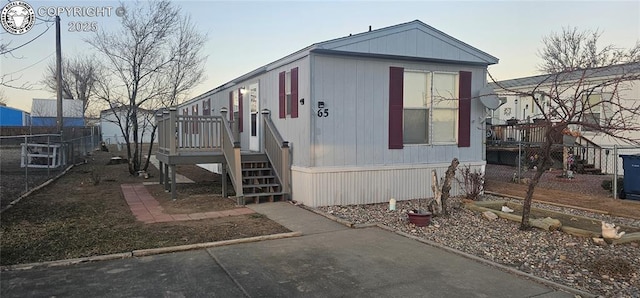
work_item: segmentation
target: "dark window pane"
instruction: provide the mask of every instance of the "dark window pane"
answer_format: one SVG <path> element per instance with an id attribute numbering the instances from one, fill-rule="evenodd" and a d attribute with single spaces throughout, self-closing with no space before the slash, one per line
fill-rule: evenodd
<path id="1" fill-rule="evenodd" d="M 404 117 L 404 125 L 403 136 L 405 144 L 424 144 L 428 143 L 428 109 L 405 109 L 403 119 Z"/>
<path id="2" fill-rule="evenodd" d="M 257 136 L 257 126 L 256 128 L 257 120 L 257 113 L 252 113 L 251 116 L 251 136 Z"/>

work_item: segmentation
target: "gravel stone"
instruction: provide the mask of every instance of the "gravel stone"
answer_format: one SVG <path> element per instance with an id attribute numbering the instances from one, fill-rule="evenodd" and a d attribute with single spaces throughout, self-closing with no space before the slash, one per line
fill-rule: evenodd
<path id="1" fill-rule="evenodd" d="M 451 248 L 561 284 L 604 297 L 640 297 L 640 251 L 637 244 L 632 243 L 612 245 L 607 244 L 599 245 L 594 244 L 592 239 L 574 236 L 558 231 L 545 231 L 538 229 L 523 231 L 519 230 L 519 223 L 500 218 L 493 220 L 486 220 L 481 213 L 463 208 L 460 198 L 450 198 L 450 216 L 446 217 L 441 216 L 433 217 L 430 226 L 418 227 L 408 222 L 406 213 L 410 210 L 420 209 L 421 200 L 397 201 L 395 211 L 389 211 L 387 203 L 363 205 L 333 206 L 320 207 L 316 209 L 336 217 L 357 224 L 383 224 L 395 230 L 435 242 Z M 610 216 L 581 210 L 533 202 L 532 207 L 540 208 L 602 220 L 620 225 L 640 227 L 640 220 Z M 509 200 L 511 199 L 486 195 L 481 200 Z"/>

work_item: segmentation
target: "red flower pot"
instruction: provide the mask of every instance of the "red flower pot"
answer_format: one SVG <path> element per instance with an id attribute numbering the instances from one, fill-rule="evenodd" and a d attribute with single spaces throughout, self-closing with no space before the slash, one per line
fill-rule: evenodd
<path id="1" fill-rule="evenodd" d="M 414 212 L 409 212 L 407 213 L 410 224 L 411 223 L 419 227 L 429 226 L 431 218 L 432 214 L 431 212 L 416 213 Z"/>

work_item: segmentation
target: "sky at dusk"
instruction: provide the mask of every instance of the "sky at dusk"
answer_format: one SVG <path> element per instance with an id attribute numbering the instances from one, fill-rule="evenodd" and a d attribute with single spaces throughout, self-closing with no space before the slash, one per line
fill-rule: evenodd
<path id="1" fill-rule="evenodd" d="M 203 1 L 175 1 L 176 5 L 191 16 L 200 31 L 209 35 L 204 51 L 208 56 L 205 68 L 206 80 L 190 93 L 195 96 L 227 82 L 234 78 L 315 43 L 367 31 L 370 25 L 375 29 L 418 20 L 500 59 L 499 64 L 488 67 L 490 72 L 497 80 L 501 80 L 540 74 L 536 68 L 540 61 L 536 54 L 541 47 L 541 38 L 569 26 L 584 30 L 598 30 L 602 32 L 601 45 L 613 44 L 621 48 L 631 48 L 640 38 L 640 1 L 567 1 L 563 2 L 549 1 L 449 1 L 445 2 L 433 1 L 287 1 Z M 46 91 L 41 83 L 46 65 L 55 59 L 55 27 L 46 12 L 59 7 L 111 7 L 111 16 L 80 17 L 61 14 L 62 56 L 93 53 L 93 49 L 82 40 L 93 37 L 91 32 L 69 32 L 73 25 L 79 22 L 94 22 L 99 30 L 110 31 L 117 27 L 119 19 L 114 11 L 120 4 L 116 1 L 28 1 L 34 8 L 39 19 L 31 31 L 23 35 L 12 35 L 1 29 L 0 38 L 3 44 L 10 43 L 9 48 L 22 47 L 0 57 L 0 70 L 5 82 L 15 86 L 29 86 L 30 91 L 1 87 L 10 106 L 29 111 L 32 98 L 55 98 L 55 94 Z M 2 0 L 1 6 L 9 2 Z M 41 17 L 38 10 L 46 15 Z"/>

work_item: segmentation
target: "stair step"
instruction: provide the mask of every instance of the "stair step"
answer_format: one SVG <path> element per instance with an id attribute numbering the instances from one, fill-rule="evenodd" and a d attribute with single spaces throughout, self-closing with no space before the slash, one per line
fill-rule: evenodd
<path id="1" fill-rule="evenodd" d="M 266 193 L 256 193 L 244 194 L 244 197 L 259 197 L 276 196 L 280 196 L 286 194 L 282 192 L 268 192 Z"/>
<path id="2" fill-rule="evenodd" d="M 268 162 L 264 161 L 266 162 L 243 162 L 241 163 L 242 167 L 249 166 L 261 165 L 260 166 L 268 165 Z"/>
<path id="3" fill-rule="evenodd" d="M 280 185 L 276 183 L 272 183 L 270 184 L 249 184 L 243 185 L 243 188 L 256 188 L 261 187 L 259 188 L 266 187 L 279 187 Z"/>
<path id="4" fill-rule="evenodd" d="M 273 175 L 257 175 L 255 176 L 244 176 L 241 178 L 246 179 L 270 179 L 277 178 Z"/>
<path id="5" fill-rule="evenodd" d="M 267 171 L 267 170 L 271 171 L 273 169 L 269 167 L 265 168 L 261 167 L 262 168 L 242 168 L 242 171 L 248 171 L 246 172 L 253 171 Z"/>

